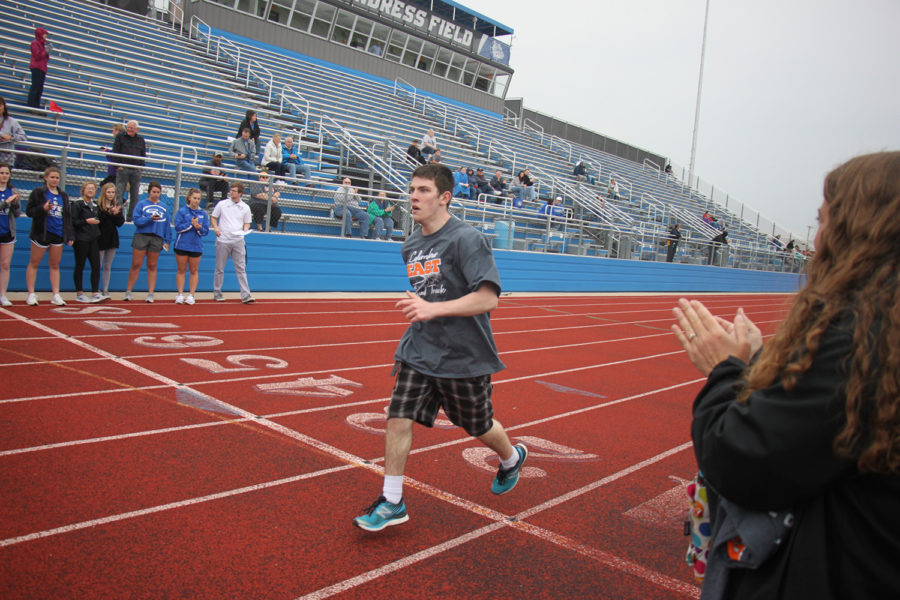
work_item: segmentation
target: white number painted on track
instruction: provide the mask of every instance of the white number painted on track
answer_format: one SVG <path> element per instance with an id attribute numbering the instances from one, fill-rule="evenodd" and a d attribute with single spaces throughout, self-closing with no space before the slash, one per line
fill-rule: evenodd
<path id="1" fill-rule="evenodd" d="M 515 439 L 526 444 L 529 450 L 529 461 L 535 458 L 562 461 L 571 461 L 584 462 L 598 460 L 598 455 L 584 452 L 540 438 L 531 436 L 520 436 Z M 486 471 L 493 472 L 497 469 L 497 458 L 495 453 L 488 448 L 482 447 L 464 449 L 462 453 L 464 459 L 474 466 Z M 524 466 L 519 474 L 526 478 L 535 478 L 546 477 L 547 473 L 542 469 L 531 466 Z M 491 459 L 490 464 L 487 459 Z"/>
<path id="2" fill-rule="evenodd" d="M 352 414 L 346 417 L 346 422 L 355 429 L 375 434 L 384 435 L 386 431 L 386 424 L 387 418 L 386 414 L 387 406 L 384 413 L 358 413 Z M 443 416 L 443 412 L 441 411 L 435 421 L 434 427 L 440 429 L 451 429 L 456 426 Z"/>
<path id="3" fill-rule="evenodd" d="M 685 490 L 690 481 L 670 474 L 669 478 L 675 482 L 677 486 L 642 503 L 624 512 L 625 516 L 650 525 L 665 525 L 676 524 L 682 521 L 690 502 Z"/>
<path id="4" fill-rule="evenodd" d="M 183 335 L 176 334 L 159 337 L 155 336 L 141 336 L 134 339 L 134 343 L 140 345 L 154 348 L 173 349 L 216 346 L 224 343 L 223 340 L 208 336 L 196 335 Z"/>
<path id="5" fill-rule="evenodd" d="M 265 393 L 290 394 L 319 397 L 344 397 L 352 395 L 353 391 L 345 389 L 339 386 L 347 386 L 361 388 L 362 384 L 333 375 L 325 379 L 317 379 L 310 377 L 298 379 L 294 381 L 260 384 L 254 386 L 256 390 Z"/>
<path id="6" fill-rule="evenodd" d="M 124 315 L 132 313 L 128 309 L 112 306 L 87 306 L 83 307 L 71 306 L 52 308 L 51 312 L 60 314 L 77 315 L 99 314 L 112 315 Z"/>
<path id="7" fill-rule="evenodd" d="M 103 331 L 118 331 L 128 327 L 139 328 L 174 329 L 180 328 L 178 325 L 170 323 L 134 322 L 130 321 L 120 322 L 112 321 L 88 320 L 84 323 Z"/>
<path id="8" fill-rule="evenodd" d="M 225 358 L 225 362 L 236 365 L 233 369 L 222 365 L 212 360 L 196 358 L 181 358 L 180 360 L 186 363 L 200 368 L 214 374 L 219 374 L 241 372 L 257 370 L 258 368 L 281 369 L 286 368 L 289 364 L 285 361 L 280 359 L 262 355 L 245 354 L 231 355 Z M 251 361 L 265 361 L 262 365 L 256 367 L 246 364 Z"/>

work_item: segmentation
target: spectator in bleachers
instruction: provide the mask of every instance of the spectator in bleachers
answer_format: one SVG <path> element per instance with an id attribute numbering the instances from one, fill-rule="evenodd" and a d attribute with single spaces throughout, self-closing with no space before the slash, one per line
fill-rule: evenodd
<path id="1" fill-rule="evenodd" d="M 668 175 L 674 175 L 673 170 L 671 164 L 667 163 L 665 166 L 664 172 Z"/>
<path id="2" fill-rule="evenodd" d="M 216 153 L 204 166 L 203 171 L 203 175 L 199 180 L 199 188 L 206 193 L 205 207 L 207 211 L 211 212 L 215 206 L 217 202 L 223 200 L 227 196 L 229 188 L 228 182 L 225 178 L 222 162 L 224 156 L 220 153 Z M 216 193 L 219 193 L 219 199 L 215 200 Z"/>
<path id="3" fill-rule="evenodd" d="M 619 193 L 619 186 L 614 178 L 610 178 L 608 183 L 607 190 L 607 198 L 618 200 L 620 198 Z"/>
<path id="4" fill-rule="evenodd" d="M 467 200 L 470 196 L 470 192 L 469 179 L 466 171 L 466 167 L 464 165 L 459 167 L 458 171 L 454 173 L 454 182 L 453 197 L 466 198 Z"/>
<path id="5" fill-rule="evenodd" d="M 784 251 L 784 245 L 781 239 L 781 234 L 777 234 L 772 238 L 770 240 L 770 245 L 774 247 L 776 251 Z"/>
<path id="6" fill-rule="evenodd" d="M 477 198 L 479 194 L 493 194 L 493 189 L 487 179 L 486 180 L 482 167 L 475 170 L 474 179 L 474 188 L 473 190 Z"/>
<path id="7" fill-rule="evenodd" d="M 118 167 L 113 164 L 117 162 L 117 159 L 111 155 L 112 147 L 102 146 L 101 150 L 106 153 L 106 159 L 109 164 L 107 168 L 107 176 L 98 184 L 101 188 L 108 183 L 115 183 Z M 125 127 L 121 124 L 117 123 L 112 126 L 112 131 L 113 145 L 115 142 L 115 138 L 121 133 L 125 132 Z"/>
<path id="8" fill-rule="evenodd" d="M 71 245 L 74 239 L 68 195 L 59 185 L 61 176 L 59 168 L 52 166 L 46 169 L 43 174 L 44 184 L 33 189 L 29 196 L 25 214 L 32 219 L 30 235 L 31 243 L 31 251 L 28 265 L 26 269 L 26 284 L 28 292 L 26 303 L 33 306 L 38 304 L 35 289 L 37 270 L 45 254 L 49 256 L 49 276 L 52 292 L 51 303 L 58 306 L 64 306 L 65 302 L 60 295 L 60 272 L 59 267 L 64 245 Z"/>
<path id="9" fill-rule="evenodd" d="M 250 207 L 242 200 L 244 185 L 239 181 L 233 181 L 230 186 L 229 198 L 218 203 L 211 214 L 211 224 L 216 236 L 216 257 L 213 286 L 213 298 L 217 301 L 225 301 L 222 289 L 224 282 L 224 268 L 231 257 L 240 290 L 242 302 L 246 304 L 254 303 L 256 299 L 252 297 L 246 273 L 246 257 L 245 232 L 250 230 L 252 219 Z"/>
<path id="10" fill-rule="evenodd" d="M 113 153 L 127 156 L 116 156 L 115 161 L 124 165 L 131 165 L 118 167 L 116 178 L 116 189 L 117 197 L 124 205 L 125 191 L 127 185 L 129 196 L 128 207 L 126 213 L 126 220 L 131 222 L 140 192 L 141 170 L 145 163 L 146 151 L 146 143 L 143 137 L 139 135 L 139 123 L 135 120 L 131 120 L 126 123 L 125 130 L 116 136 L 113 147 Z"/>
<path id="11" fill-rule="evenodd" d="M 584 161 L 580 161 L 573 169 L 573 174 L 576 180 L 581 181 L 586 181 L 590 183 L 590 184 L 594 184 L 594 178 L 588 173 L 587 168 Z"/>
<path id="12" fill-rule="evenodd" d="M 707 211 L 705 211 L 701 217 L 704 222 L 713 227 L 717 229 L 721 229 L 722 228 L 718 221 L 717 217 Z"/>
<path id="13" fill-rule="evenodd" d="M 390 241 L 394 227 L 394 221 L 392 217 L 394 206 L 388 202 L 386 192 L 380 191 L 376 198 L 371 200 L 368 205 L 367 212 L 370 218 L 370 230 L 369 237 L 373 239 L 379 238 Z M 381 232 L 383 228 L 384 234 L 382 238 Z"/>
<path id="14" fill-rule="evenodd" d="M 711 239 L 709 251 L 709 259 L 708 264 L 712 265 L 716 262 L 718 250 L 720 246 L 728 244 L 727 237 L 728 232 L 726 228 L 723 227 L 722 231 Z"/>
<path id="15" fill-rule="evenodd" d="M 111 266 L 119 246 L 118 228 L 124 224 L 124 214 L 121 206 L 116 199 L 115 185 L 111 182 L 101 186 L 99 198 L 99 225 L 100 235 L 98 239 L 98 248 L 101 261 L 102 279 L 101 294 L 104 299 L 110 299 L 109 286 L 111 275 Z"/>
<path id="16" fill-rule="evenodd" d="M 31 85 L 27 101 L 27 106 L 38 109 L 41 109 L 41 99 L 43 91 L 46 74 L 48 69 L 49 53 L 51 49 L 51 45 L 48 39 L 49 35 L 46 29 L 39 27 L 35 29 L 35 39 L 31 42 L 30 49 L 31 56 L 30 60 L 31 80 Z"/>
<path id="17" fill-rule="evenodd" d="M 263 169 L 258 175 L 258 180 L 249 184 L 250 206 L 252 217 L 252 221 L 258 231 L 262 231 L 265 229 L 266 215 L 269 210 L 269 201 L 271 198 L 271 209 L 269 213 L 269 229 L 276 229 L 282 215 L 282 210 L 278 204 L 280 197 L 280 192 L 273 189 L 270 197 L 270 187 L 269 174 Z"/>
<path id="18" fill-rule="evenodd" d="M 157 276 L 157 265 L 161 251 L 168 251 L 171 239 L 170 214 L 165 204 L 161 202 L 162 188 L 159 182 L 151 181 L 148 185 L 147 198 L 138 202 L 134 212 L 135 232 L 132 241 L 132 262 L 130 267 L 124 301 L 133 300 L 132 292 L 145 258 L 147 266 L 147 282 L 148 292 L 144 302 L 154 303 L 154 293 Z"/>
<path id="19" fill-rule="evenodd" d="M 421 152 L 418 145 L 420 141 L 416 140 L 412 140 L 411 145 L 407 148 L 406 153 L 409 158 L 411 163 L 414 168 L 418 166 L 427 163 Z"/>
<path id="20" fill-rule="evenodd" d="M 423 135 L 421 142 L 421 153 L 426 160 L 426 162 L 430 162 L 431 157 L 433 156 L 438 149 L 437 146 L 437 141 L 434 134 L 434 130 L 430 129 Z"/>
<path id="21" fill-rule="evenodd" d="M 237 131 L 237 137 L 241 137 L 244 128 L 248 128 L 250 131 L 250 137 L 254 142 L 254 146 L 257 151 L 261 148 L 260 143 L 261 132 L 256 111 L 248 110 Z M 255 154 L 251 160 L 256 164 L 256 157 Z"/>
<path id="22" fill-rule="evenodd" d="M 531 178 L 530 169 L 527 168 L 519 172 L 518 177 L 518 185 L 517 187 L 522 197 L 523 201 L 534 201 L 537 197 L 535 185 L 537 178 Z"/>
<path id="23" fill-rule="evenodd" d="M 795 244 L 794 240 L 789 238 L 789 242 L 786 245 L 784 251 L 787 253 L 793 254 L 794 248 L 795 248 Z"/>
<path id="24" fill-rule="evenodd" d="M 8 300 L 6 295 L 10 274 L 10 266 L 16 239 L 16 218 L 21 214 L 20 192 L 11 185 L 11 169 L 9 165 L 0 163 L 0 306 L 11 306 L 12 302 Z"/>
<path id="25" fill-rule="evenodd" d="M 676 252 L 678 244 L 682 236 L 680 230 L 680 224 L 676 222 L 670 230 L 666 244 L 667 246 L 667 251 L 666 262 L 673 262 Z"/>
<path id="26" fill-rule="evenodd" d="M 342 219 L 342 235 L 350 238 L 352 227 L 352 220 L 356 220 L 358 224 L 361 238 L 367 238 L 369 230 L 369 217 L 368 213 L 360 208 L 360 200 L 356 188 L 351 188 L 351 181 L 349 177 L 345 177 L 341 185 L 334 195 L 334 214 L 336 218 Z"/>
<path id="27" fill-rule="evenodd" d="M 200 208 L 201 191 L 191 188 L 185 196 L 185 203 L 176 214 L 174 220 L 174 228 L 177 235 L 173 246 L 176 262 L 176 283 L 177 295 L 174 303 L 192 305 L 196 302 L 194 298 L 199 280 L 199 274 L 198 270 L 203 250 L 203 237 L 209 234 L 210 224 L 209 214 Z M 186 299 L 183 294 L 185 279 L 185 274 L 189 270 L 189 292 Z"/>
<path id="28" fill-rule="evenodd" d="M 435 152 L 431 157 L 429 161 L 429 164 L 440 164 L 442 160 L 441 154 L 441 150 L 438 148 Z"/>
<path id="29" fill-rule="evenodd" d="M 251 136 L 251 129 L 245 126 L 241 131 L 240 137 L 234 139 L 231 146 L 231 152 L 233 156 L 238 170 L 248 172 L 256 172 L 255 164 L 256 160 L 257 148 L 254 141 Z"/>
<path id="30" fill-rule="evenodd" d="M 501 196 L 505 193 L 507 185 L 503 177 L 503 174 L 501 170 L 496 170 L 494 177 L 490 180 L 489 184 L 494 195 Z M 496 202 L 500 202 L 500 200 L 495 200 Z"/>
<path id="31" fill-rule="evenodd" d="M 82 185 L 80 198 L 70 203 L 71 219 L 74 232 L 74 238 L 73 249 L 75 257 L 73 276 L 76 294 L 75 299 L 80 302 L 99 302 L 105 299 L 100 293 L 100 263 L 98 239 L 100 234 L 99 225 L 99 209 L 94 200 L 97 189 L 95 182 L 89 181 Z M 83 291 L 83 273 L 86 261 L 90 261 L 91 273 L 90 279 L 92 296 L 86 295 Z"/>
<path id="32" fill-rule="evenodd" d="M 5 100 L 0 96 L 0 130 L 0 164 L 5 164 L 12 168 L 15 163 L 15 143 L 27 141 L 27 137 L 23 129 L 16 119 L 10 116 Z"/>
<path id="33" fill-rule="evenodd" d="M 265 147 L 262 162 L 262 166 L 266 169 L 272 172 L 279 177 L 283 177 L 288 170 L 282 162 L 283 154 L 282 149 L 281 137 L 279 133 L 275 133 Z"/>
<path id="34" fill-rule="evenodd" d="M 383 53 L 383 49 L 381 45 L 377 40 L 373 40 L 370 44 L 368 48 L 368 52 L 380 57 Z"/>
<path id="35" fill-rule="evenodd" d="M 539 214 L 546 215 L 549 217 L 565 217 L 566 215 L 565 207 L 563 205 L 563 196 L 556 196 L 556 197 L 544 203 L 544 205 L 538 210 Z"/>
<path id="36" fill-rule="evenodd" d="M 293 147 L 293 136 L 288 136 L 284 139 L 282 151 L 282 163 L 286 168 L 291 178 L 297 178 L 297 171 L 300 171 L 303 180 L 308 180 L 311 178 L 311 170 L 309 166 L 303 163 L 297 152 Z"/>

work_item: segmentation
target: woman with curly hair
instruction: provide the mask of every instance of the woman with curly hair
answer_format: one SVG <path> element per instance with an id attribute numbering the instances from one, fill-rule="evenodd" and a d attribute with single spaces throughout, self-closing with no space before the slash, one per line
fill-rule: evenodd
<path id="1" fill-rule="evenodd" d="M 763 348 L 760 332 L 740 309 L 732 322 L 714 316 L 698 301 L 679 300 L 673 331 L 692 362 L 708 379 L 693 405 L 692 436 L 699 469 L 721 501 L 713 516 L 713 537 L 702 597 L 751 598 L 900 598 L 900 519 L 896 518 L 900 500 L 900 151 L 858 156 L 835 169 L 826 177 L 814 258 L 808 264 L 805 284 L 795 297 L 786 320 Z M 729 568 L 714 570 L 717 565 L 730 562 Z"/>

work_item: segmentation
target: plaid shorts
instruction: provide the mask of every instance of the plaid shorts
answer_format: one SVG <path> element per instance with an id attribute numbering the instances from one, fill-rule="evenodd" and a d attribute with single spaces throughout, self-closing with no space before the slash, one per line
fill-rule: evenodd
<path id="1" fill-rule="evenodd" d="M 428 427 L 432 427 L 439 411 L 442 407 L 449 421 L 463 429 L 471 436 L 478 437 L 488 432 L 493 426 L 493 411 L 491 399 L 492 386 L 490 374 L 471 378 L 441 378 L 425 375 L 402 363 L 398 363 L 396 379 L 388 411 L 388 418 L 406 418 Z"/>

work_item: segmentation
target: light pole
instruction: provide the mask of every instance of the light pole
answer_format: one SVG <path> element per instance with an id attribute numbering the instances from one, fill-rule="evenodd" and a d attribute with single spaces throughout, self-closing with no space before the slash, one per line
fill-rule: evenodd
<path id="1" fill-rule="evenodd" d="M 700 111 L 705 54 L 705 50 L 707 34 L 708 18 L 710 0 L 706 0 L 704 21 L 699 70 L 698 85 L 691 149 L 688 178 L 690 188 L 692 185 L 695 163 L 697 141 L 699 125 Z"/>

